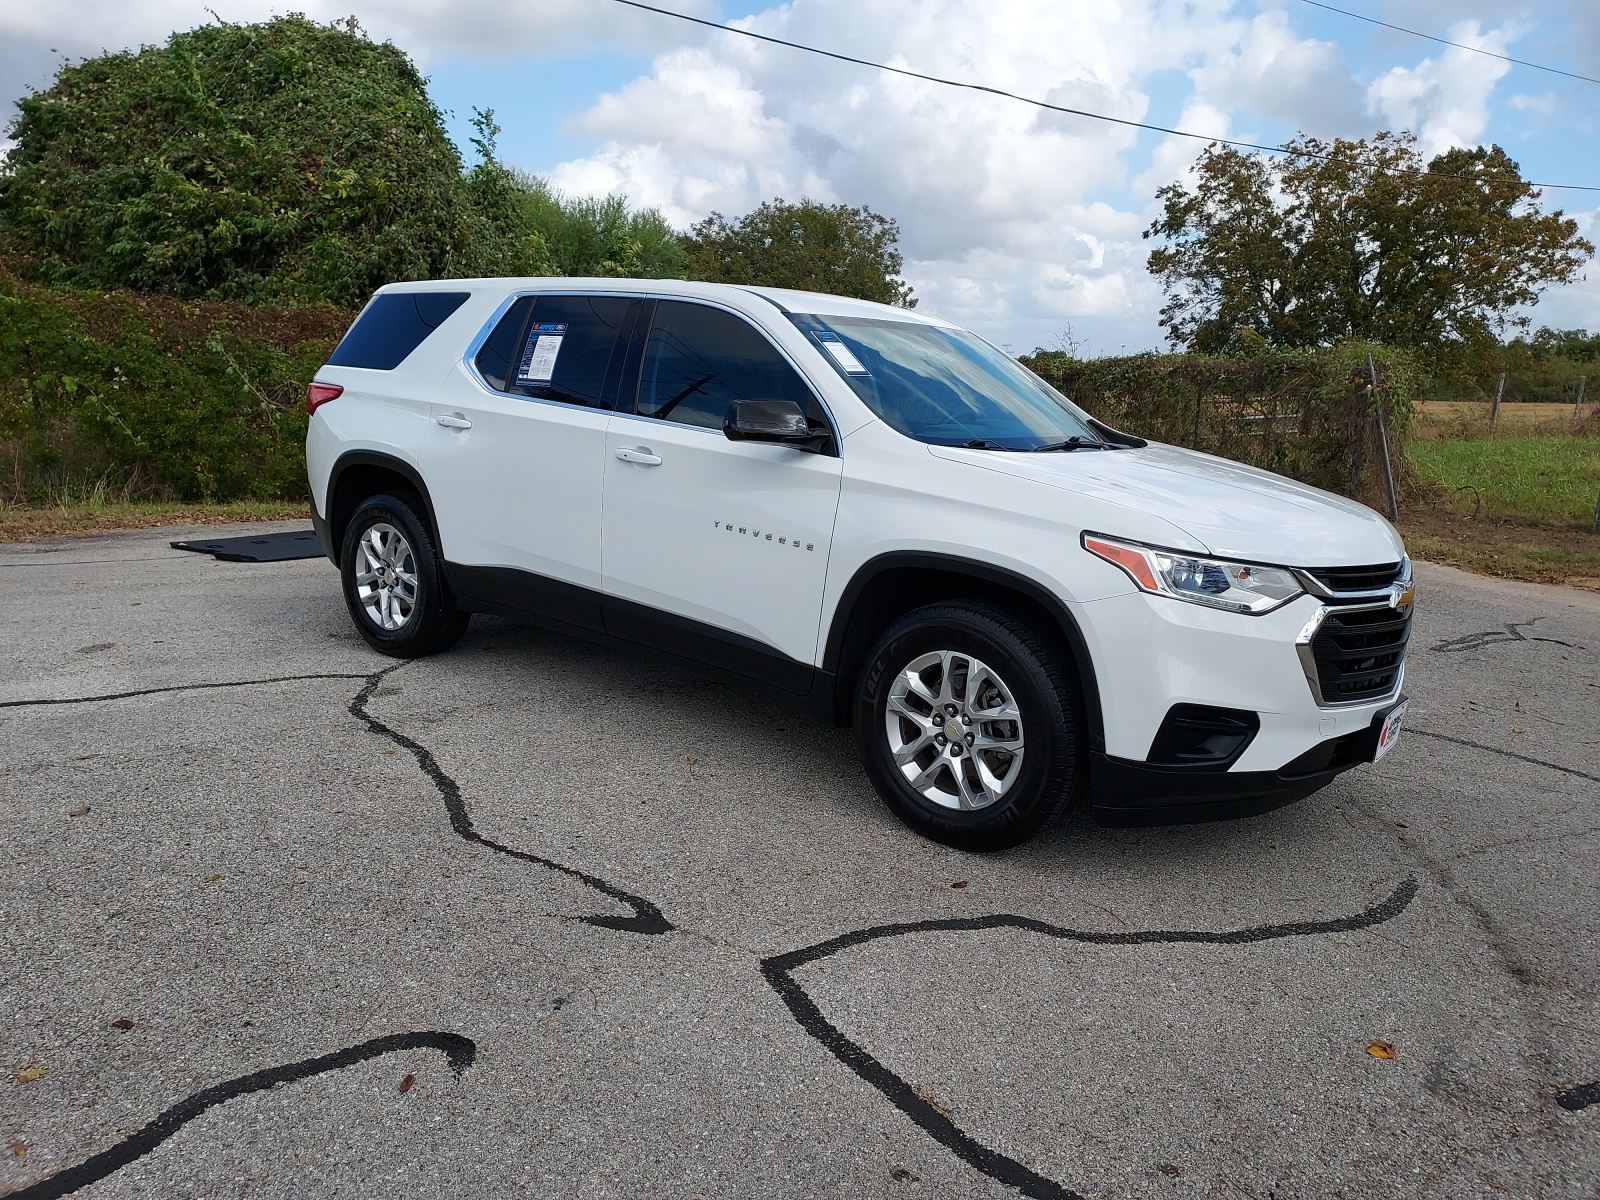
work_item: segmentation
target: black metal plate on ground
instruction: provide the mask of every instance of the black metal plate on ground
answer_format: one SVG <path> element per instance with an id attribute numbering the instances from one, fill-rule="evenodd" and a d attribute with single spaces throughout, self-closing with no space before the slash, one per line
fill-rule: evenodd
<path id="1" fill-rule="evenodd" d="M 273 562 L 322 557 L 323 551 L 315 533 L 312 529 L 279 533 L 218 539 L 173 541 L 172 548 L 212 554 L 219 560 L 235 562 Z"/>

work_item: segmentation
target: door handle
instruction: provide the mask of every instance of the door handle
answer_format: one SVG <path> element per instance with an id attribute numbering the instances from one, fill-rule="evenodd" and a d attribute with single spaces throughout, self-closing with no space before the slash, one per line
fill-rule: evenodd
<path id="1" fill-rule="evenodd" d="M 618 448 L 615 453 L 617 458 L 626 461 L 648 466 L 662 465 L 662 458 L 645 448 L 632 449 L 626 448 Z"/>
<path id="2" fill-rule="evenodd" d="M 449 429 L 465 431 L 472 428 L 472 422 L 459 414 L 436 417 L 436 424 Z"/>

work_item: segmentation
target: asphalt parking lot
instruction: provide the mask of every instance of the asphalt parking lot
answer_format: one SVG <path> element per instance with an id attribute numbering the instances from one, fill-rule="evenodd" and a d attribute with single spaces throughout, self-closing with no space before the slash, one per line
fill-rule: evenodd
<path id="1" fill-rule="evenodd" d="M 506 621 L 479 617 L 455 652 L 402 666 L 369 652 L 351 627 L 326 560 L 235 564 L 167 548 L 174 530 L 0 547 L 6 673 L 1 681 L 0 1192 L 26 1195 L 620 1197 L 1595 1197 L 1600 1171 L 1600 594 L 1497 582 L 1422 564 L 1406 734 L 1390 757 L 1283 811 L 1245 822 L 1149 831 L 1102 830 L 1080 818 L 1024 850 L 977 858 L 923 842 L 896 823 L 869 790 L 846 731 L 820 728 L 736 689 Z"/>

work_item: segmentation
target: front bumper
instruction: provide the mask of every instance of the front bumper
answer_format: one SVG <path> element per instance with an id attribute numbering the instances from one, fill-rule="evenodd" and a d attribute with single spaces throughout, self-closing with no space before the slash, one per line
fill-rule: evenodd
<path id="1" fill-rule="evenodd" d="M 1254 816 L 1281 807 L 1319 791 L 1345 770 L 1375 760 L 1380 732 L 1388 714 L 1405 701 L 1401 695 L 1373 714 L 1368 727 L 1318 743 L 1279 770 L 1221 771 L 1159 766 L 1096 752 L 1090 755 L 1091 814 L 1099 824 L 1118 827 L 1185 824 Z"/>

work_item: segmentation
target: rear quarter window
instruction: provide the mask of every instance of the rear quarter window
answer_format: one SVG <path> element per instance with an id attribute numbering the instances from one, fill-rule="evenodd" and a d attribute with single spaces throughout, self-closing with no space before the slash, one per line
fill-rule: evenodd
<path id="1" fill-rule="evenodd" d="M 374 298 L 335 349 L 327 365 L 382 370 L 395 369 L 470 297 L 469 292 L 405 292 L 380 295 Z"/>

